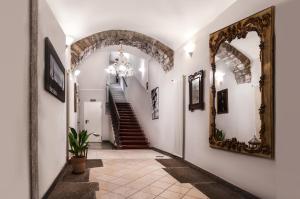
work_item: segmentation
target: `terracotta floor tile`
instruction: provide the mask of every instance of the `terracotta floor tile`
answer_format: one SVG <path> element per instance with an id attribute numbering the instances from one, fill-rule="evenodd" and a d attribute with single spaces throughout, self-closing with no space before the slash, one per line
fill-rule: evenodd
<path id="1" fill-rule="evenodd" d="M 165 189 L 153 186 L 148 186 L 146 187 L 141 191 L 155 195 L 158 195 L 162 193 Z"/>
<path id="2" fill-rule="evenodd" d="M 186 194 L 190 189 L 191 188 L 188 188 L 176 185 L 174 185 L 170 187 L 169 186 L 168 190 L 174 192 L 182 194 Z"/>
<path id="3" fill-rule="evenodd" d="M 129 199 L 152 199 L 156 197 L 155 195 L 147 193 L 141 191 L 129 197 Z"/>
<path id="4" fill-rule="evenodd" d="M 158 196 L 168 199 L 181 199 L 183 196 L 183 194 L 177 193 L 170 191 L 166 190 L 168 191 L 165 191 L 161 194 Z"/>
<path id="5" fill-rule="evenodd" d="M 114 190 L 113 189 L 113 193 L 116 193 L 121 195 L 125 197 L 127 197 L 134 194 L 134 193 L 138 192 L 138 189 L 136 189 L 126 186 L 122 186 L 124 187 L 120 187 Z"/>
<path id="6" fill-rule="evenodd" d="M 187 191 L 186 195 L 189 196 L 196 198 L 203 199 L 208 199 L 208 197 L 200 191 L 198 189 L 194 188 L 193 188 L 188 192 Z"/>

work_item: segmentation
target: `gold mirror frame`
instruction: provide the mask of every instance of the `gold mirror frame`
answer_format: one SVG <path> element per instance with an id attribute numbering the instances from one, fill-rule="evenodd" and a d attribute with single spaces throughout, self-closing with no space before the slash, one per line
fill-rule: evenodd
<path id="1" fill-rule="evenodd" d="M 210 134 L 209 139 L 210 147 L 244 154 L 266 158 L 274 159 L 274 65 L 274 7 L 271 7 L 260 12 L 242 20 L 220 30 L 211 34 L 209 43 L 210 51 L 210 60 L 213 74 L 212 81 L 210 101 L 211 108 L 210 119 Z M 257 33 L 260 38 L 260 57 L 262 65 L 262 74 L 259 83 L 262 101 L 259 111 L 261 123 L 261 127 L 259 132 L 261 143 L 255 147 L 251 147 L 244 142 L 239 142 L 236 138 L 226 139 L 223 141 L 219 141 L 215 139 L 216 123 L 215 124 L 216 114 L 216 108 L 215 101 L 216 97 L 215 76 L 216 69 L 215 56 L 221 44 L 226 41 L 230 43 L 232 40 L 236 39 L 246 38 L 247 34 L 253 31 L 257 32 Z"/>

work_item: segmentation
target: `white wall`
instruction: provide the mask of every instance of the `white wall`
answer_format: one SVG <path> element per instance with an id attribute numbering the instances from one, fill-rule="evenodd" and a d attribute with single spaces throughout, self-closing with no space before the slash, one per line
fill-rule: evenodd
<path id="1" fill-rule="evenodd" d="M 66 82 L 68 79 L 68 86 L 68 96 L 66 96 L 67 103 L 68 107 L 67 108 L 68 114 L 67 118 L 68 122 L 68 126 L 76 129 L 77 131 L 78 127 L 77 125 L 78 115 L 78 108 L 80 107 L 77 107 L 77 111 L 75 113 L 75 108 L 74 104 L 75 100 L 74 95 L 74 84 L 78 82 L 77 79 L 77 78 L 74 74 L 74 72 L 73 72 L 66 74 Z M 71 52 L 70 46 L 69 45 L 66 49 L 65 54 L 66 61 L 65 59 L 66 64 L 64 65 L 69 66 L 71 65 L 71 55 L 70 50 Z"/>
<path id="2" fill-rule="evenodd" d="M 65 35 L 53 15 L 45 0 L 39 0 L 39 41 L 38 47 L 39 51 L 38 60 L 38 90 L 39 94 L 38 109 L 38 116 L 39 124 L 38 128 L 39 132 L 39 141 L 38 145 L 39 153 L 39 179 L 40 197 L 43 196 L 63 167 L 66 161 L 66 103 L 63 103 L 56 98 L 44 89 L 44 70 L 45 66 L 44 61 L 44 38 L 48 36 L 57 52 L 63 64 L 67 67 L 65 64 Z"/>
<path id="3" fill-rule="evenodd" d="M 1 33 L 0 42 L 3 47 L 0 51 L 1 66 L 0 81 L 0 86 L 2 93 L 0 107 L 1 112 L 0 116 L 1 132 L 2 141 L 0 146 L 3 156 L 0 166 L 0 174 L 1 178 L 0 187 L 1 198 L 9 198 L 13 199 L 18 198 L 30 199 L 29 162 L 29 0 L 22 1 L 14 0 L 0 2 L 0 16 Z"/>
<path id="4" fill-rule="evenodd" d="M 110 140 L 110 119 L 109 115 L 105 114 L 106 92 L 106 86 L 107 74 L 104 69 L 109 65 L 109 59 L 110 51 L 104 48 L 105 49 L 98 50 L 82 63 L 78 68 L 81 72 L 78 78 L 79 87 L 80 103 L 79 116 L 80 128 L 84 130 L 84 102 L 90 101 L 91 99 L 95 99 L 102 102 L 102 140 Z"/>
<path id="5" fill-rule="evenodd" d="M 152 147 L 155 147 L 182 157 L 182 118 L 182 94 L 181 80 L 180 77 L 174 77 L 173 72 L 165 73 L 160 64 L 153 60 L 150 60 L 148 69 L 149 77 L 149 91 L 146 92 L 145 88 L 141 86 L 136 78 L 134 77 L 128 79 L 128 87 L 126 90 L 126 97 L 131 104 L 138 119 Z M 151 90 L 159 86 L 159 119 L 155 120 L 152 120 L 151 91 Z"/>
<path id="6" fill-rule="evenodd" d="M 186 131 L 186 159 L 196 165 L 213 173 L 238 186 L 263 198 L 298 198 L 300 194 L 298 189 L 295 186 L 300 183 L 299 175 L 295 175 L 298 171 L 300 164 L 297 146 L 297 142 L 300 138 L 298 131 L 297 120 L 297 112 L 299 112 L 299 107 L 293 106 L 300 100 L 299 95 L 295 93 L 292 87 L 297 84 L 296 80 L 300 71 L 296 53 L 299 45 L 295 41 L 300 30 L 298 25 L 291 23 L 291 19 L 295 19 L 300 17 L 299 13 L 296 9 L 300 7 L 299 1 L 266 1 L 256 0 L 248 1 L 238 0 L 212 23 L 195 36 L 196 48 L 192 59 L 188 59 L 182 48 L 176 51 L 175 65 L 182 67 L 182 70 L 189 73 L 200 70 L 202 65 L 208 74 L 210 70 L 209 55 L 209 33 L 211 33 L 259 11 L 271 5 L 276 5 L 276 75 L 275 79 L 276 93 L 276 104 L 275 111 L 276 115 L 275 124 L 276 149 L 275 160 L 270 160 L 246 156 L 210 148 L 208 143 L 209 109 L 209 78 L 206 78 L 205 94 L 206 110 L 192 113 L 187 110 Z"/>
<path id="7" fill-rule="evenodd" d="M 205 111 L 197 110 L 193 112 L 188 111 L 188 103 L 186 107 L 186 160 L 262 198 L 267 199 L 275 198 L 280 199 L 285 198 L 290 199 L 299 198 L 300 192 L 296 186 L 300 184 L 300 177 L 299 173 L 300 163 L 298 142 L 300 138 L 298 120 L 299 107 L 295 106 L 300 100 L 300 96 L 295 89 L 300 71 L 297 55 L 299 46 L 298 37 L 300 33 L 299 25 L 292 21 L 300 17 L 299 10 L 300 2 L 296 0 L 278 0 L 274 1 L 268 0 L 253 0 L 249 1 L 237 0 L 236 2 L 204 29 L 199 31 L 191 41 L 196 41 L 196 47 L 192 58 L 185 54 L 183 46 L 175 51 L 175 66 L 173 70 L 167 73 L 163 72 L 160 66 L 149 64 L 149 76 L 150 90 L 156 86 L 160 86 L 160 119 L 151 121 L 151 109 L 149 93 L 145 94 L 142 88 L 134 83 L 134 78 L 130 84 L 131 88 L 127 88 L 127 94 L 152 145 L 168 152 L 174 153 L 174 138 L 176 134 L 174 127 L 174 113 L 172 109 L 177 103 L 172 94 L 171 79 L 178 79 L 184 74 L 189 75 L 202 69 L 206 70 L 205 91 Z M 270 160 L 213 149 L 209 147 L 209 99 L 210 85 L 209 78 L 210 74 L 209 51 L 209 34 L 266 8 L 272 5 L 276 5 L 276 53 L 275 100 L 276 104 L 275 109 L 275 138 L 275 160 Z M 188 94 L 185 99 L 188 102 Z M 188 83 L 185 88 L 188 90 Z"/>

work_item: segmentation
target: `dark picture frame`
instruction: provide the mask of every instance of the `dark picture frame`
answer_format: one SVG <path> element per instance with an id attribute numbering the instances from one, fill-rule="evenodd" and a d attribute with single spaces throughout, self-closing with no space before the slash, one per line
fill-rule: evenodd
<path id="1" fill-rule="evenodd" d="M 58 55 L 49 38 L 45 38 L 45 69 L 44 82 L 45 90 L 46 90 L 62 102 L 65 102 L 65 69 Z"/>
<path id="2" fill-rule="evenodd" d="M 189 110 L 192 111 L 196 110 L 197 109 L 203 110 L 205 109 L 204 96 L 204 83 L 205 71 L 203 70 L 201 70 L 188 77 L 189 85 Z"/>
<path id="3" fill-rule="evenodd" d="M 78 94 L 79 96 L 78 91 L 78 84 L 76 83 L 74 83 L 74 111 L 76 114 L 78 107 L 78 100 L 79 102 Z"/>
<path id="4" fill-rule="evenodd" d="M 229 112 L 228 109 L 228 89 L 224 89 L 217 92 L 217 113 L 220 114 L 225 114 Z"/>
<path id="5" fill-rule="evenodd" d="M 159 119 L 159 87 L 157 87 L 151 90 L 152 108 L 152 120 Z"/>

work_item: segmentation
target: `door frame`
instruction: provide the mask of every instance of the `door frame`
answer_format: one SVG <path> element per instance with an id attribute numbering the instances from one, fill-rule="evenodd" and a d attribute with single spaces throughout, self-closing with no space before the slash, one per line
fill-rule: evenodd
<path id="1" fill-rule="evenodd" d="M 102 137 L 103 129 L 103 102 L 101 101 L 86 101 L 84 102 L 83 103 L 83 121 L 84 119 L 83 123 L 84 122 L 83 126 L 84 124 L 84 129 L 87 130 L 85 127 L 86 127 L 85 124 L 86 126 L 85 118 L 85 114 L 86 116 L 85 111 L 85 104 L 88 103 L 99 103 L 101 107 L 101 126 L 100 139 L 102 143 L 102 139 L 103 135 Z M 91 136 L 93 136 L 92 134 Z"/>
<path id="2" fill-rule="evenodd" d="M 29 0 L 29 35 L 30 33 L 29 44 L 29 77 L 29 104 L 30 108 L 29 117 L 29 146 L 30 176 L 30 191 L 31 199 L 39 199 L 39 179 L 38 172 L 39 174 L 38 163 L 38 105 L 37 107 L 38 101 L 38 63 L 37 65 L 38 57 L 38 0 Z"/>

